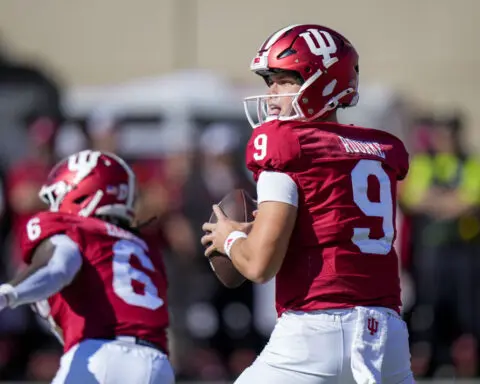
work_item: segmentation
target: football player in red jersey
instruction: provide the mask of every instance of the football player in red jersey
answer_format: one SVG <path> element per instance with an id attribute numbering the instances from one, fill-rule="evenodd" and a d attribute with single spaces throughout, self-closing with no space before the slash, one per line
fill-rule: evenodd
<path id="1" fill-rule="evenodd" d="M 399 315 L 400 289 L 397 256 L 394 249 L 397 181 L 404 178 L 408 170 L 408 155 L 402 141 L 385 132 L 337 123 L 336 109 L 354 106 L 358 99 L 358 55 L 351 43 L 332 29 L 317 25 L 293 25 L 276 32 L 263 43 L 251 64 L 251 70 L 263 78 L 269 89 L 268 94 L 246 98 L 246 113 L 254 130 L 246 150 L 246 161 L 257 182 L 258 211 L 253 226 L 228 220 L 216 206 L 217 224 L 204 223 L 203 229 L 209 232 L 202 239 L 208 256 L 215 249 L 228 255 L 237 269 L 251 281 L 261 283 L 276 277 L 276 305 L 279 318 L 268 344 L 254 363 L 237 379 L 237 383 L 412 383 L 407 327 Z M 256 119 L 250 116 L 248 102 L 255 102 Z"/>
<path id="2" fill-rule="evenodd" d="M 64 345 L 64 351 L 59 370 L 52 383 L 129 383 L 174 383 L 174 374 L 168 359 L 166 331 L 168 320 L 166 296 L 167 284 L 162 258 L 139 235 L 131 225 L 134 218 L 135 176 L 129 166 L 114 154 L 86 150 L 73 155 L 58 163 L 51 171 L 39 194 L 49 206 L 49 211 L 39 213 L 29 220 L 25 228 L 22 243 L 22 256 L 28 267 L 9 283 L 0 286 L 0 309 L 26 304 L 37 303 L 37 311 L 48 320 Z"/>

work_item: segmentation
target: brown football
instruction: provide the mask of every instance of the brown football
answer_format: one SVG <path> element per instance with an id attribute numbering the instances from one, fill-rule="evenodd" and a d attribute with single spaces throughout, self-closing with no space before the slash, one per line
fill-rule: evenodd
<path id="1" fill-rule="evenodd" d="M 256 203 L 247 192 L 242 189 L 235 189 L 224 197 L 218 204 L 227 217 L 235 221 L 242 222 L 249 222 L 254 220 L 253 213 L 257 208 Z M 217 277 L 223 285 L 229 288 L 235 288 L 241 285 L 246 279 L 241 273 L 237 271 L 230 259 L 225 255 L 215 251 L 209 258 L 210 264 Z M 214 224 L 217 220 L 216 215 L 212 212 L 209 222 Z"/>

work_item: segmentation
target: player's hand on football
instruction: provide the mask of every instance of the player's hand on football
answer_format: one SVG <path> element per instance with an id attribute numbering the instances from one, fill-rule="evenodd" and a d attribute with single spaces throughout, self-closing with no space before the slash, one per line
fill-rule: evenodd
<path id="1" fill-rule="evenodd" d="M 207 222 L 203 224 L 202 228 L 206 233 L 201 239 L 202 246 L 207 247 L 204 255 L 208 257 L 215 251 L 225 254 L 224 245 L 226 239 L 231 232 L 236 231 L 240 231 L 248 233 L 254 223 L 243 223 L 230 220 L 217 205 L 213 205 L 213 210 L 217 218 L 217 223 L 209 223 Z"/>

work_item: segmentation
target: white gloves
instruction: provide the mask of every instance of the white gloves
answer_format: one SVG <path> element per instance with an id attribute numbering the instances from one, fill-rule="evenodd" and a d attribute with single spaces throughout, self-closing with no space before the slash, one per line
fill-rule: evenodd
<path id="1" fill-rule="evenodd" d="M 13 308 L 17 297 L 17 294 L 13 286 L 9 284 L 4 284 L 0 285 L 0 311 L 10 306 L 11 307 Z"/>

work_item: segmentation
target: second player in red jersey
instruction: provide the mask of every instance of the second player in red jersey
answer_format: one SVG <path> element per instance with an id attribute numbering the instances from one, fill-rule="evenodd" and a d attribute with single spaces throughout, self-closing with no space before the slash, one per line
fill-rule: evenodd
<path id="1" fill-rule="evenodd" d="M 68 286 L 48 299 L 51 309 L 50 315 L 57 325 L 63 330 L 64 346 L 65 351 L 85 339 L 110 339 L 118 335 L 126 335 L 138 337 L 158 346 L 163 351 L 167 352 L 166 331 L 168 324 L 168 315 L 166 297 L 167 285 L 163 262 L 160 255 L 153 253 L 147 244 L 139 237 L 131 232 L 108 222 L 94 218 L 85 218 L 66 213 L 54 212 L 43 212 L 33 217 L 28 224 L 22 244 L 24 260 L 29 264 L 36 248 L 45 240 L 58 234 L 65 234 L 77 244 L 83 257 L 82 270 Z M 38 236 L 32 235 L 37 230 Z"/>
<path id="2" fill-rule="evenodd" d="M 168 326 L 167 283 L 163 262 L 157 249 L 150 247 L 132 225 L 134 217 L 135 178 L 132 170 L 123 160 L 112 154 L 86 150 L 73 155 L 62 161 L 53 168 L 40 192 L 40 197 L 49 205 L 50 210 L 36 215 L 27 222 L 22 239 L 22 256 L 28 267 L 9 283 L 0 286 L 0 309 L 35 303 L 38 312 L 49 321 L 53 330 L 64 344 L 65 353 L 54 383 L 72 382 L 73 375 L 78 382 L 87 382 L 112 383 L 150 382 L 170 384 L 174 382 L 173 372 L 168 359 L 166 331 Z"/>
<path id="3" fill-rule="evenodd" d="M 238 223 L 228 219 L 218 207 L 213 206 L 219 222 L 203 224 L 203 228 L 207 233 L 202 239 L 208 257 L 214 250 L 226 254 L 240 273 L 259 284 L 276 277 L 276 301 L 279 318 L 267 345 L 255 362 L 237 379 L 236 384 L 248 384 L 253 382 L 294 384 L 357 383 L 412 383 L 407 328 L 399 315 L 400 291 L 397 256 L 394 249 L 397 181 L 404 178 L 408 170 L 408 155 L 402 142 L 392 135 L 371 129 L 338 124 L 336 109 L 356 106 L 358 98 L 358 55 L 352 44 L 338 32 L 320 25 L 290 25 L 276 32 L 264 41 L 251 63 L 251 70 L 262 77 L 268 88 L 267 94 L 247 98 L 244 103 L 248 119 L 254 129 L 246 150 L 246 161 L 257 183 L 258 210 L 253 224 Z"/>

